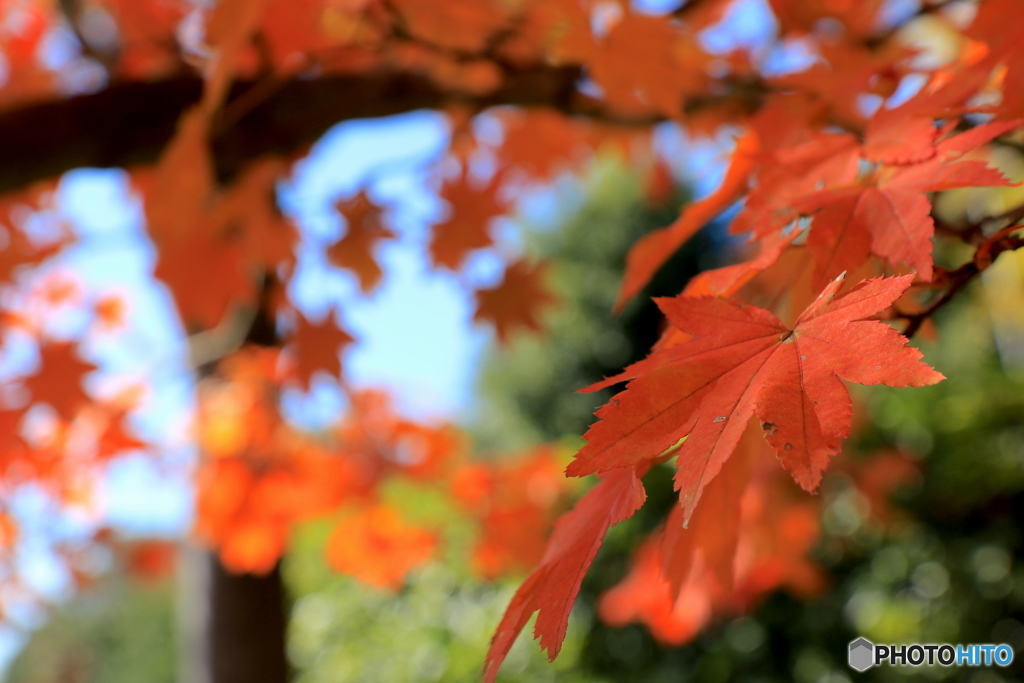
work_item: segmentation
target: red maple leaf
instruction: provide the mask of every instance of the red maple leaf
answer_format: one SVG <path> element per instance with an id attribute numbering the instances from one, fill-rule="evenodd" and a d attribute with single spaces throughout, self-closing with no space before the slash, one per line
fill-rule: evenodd
<path id="1" fill-rule="evenodd" d="M 383 273 L 373 253 L 375 247 L 380 241 L 394 238 L 395 234 L 382 225 L 382 209 L 373 203 L 363 190 L 357 195 L 349 200 L 337 202 L 336 209 L 346 218 L 347 230 L 342 239 L 328 249 L 327 256 L 331 263 L 354 272 L 359 281 L 361 290 L 365 293 L 371 292 L 379 283 Z"/>
<path id="2" fill-rule="evenodd" d="M 457 271 L 467 254 L 473 250 L 490 246 L 493 242 L 488 230 L 493 219 L 504 212 L 506 203 L 497 197 L 501 181 L 500 174 L 496 174 L 484 188 L 478 188 L 469 175 L 465 169 L 460 177 L 447 183 L 440 196 L 450 204 L 449 216 L 445 221 L 434 226 L 430 252 L 434 264 Z"/>
<path id="3" fill-rule="evenodd" d="M 674 24 L 658 18 L 630 12 L 626 14 L 612 26 L 589 60 L 595 82 L 604 90 L 605 98 L 615 109 L 627 112 L 643 112 L 654 110 L 673 116 L 680 116 L 686 93 L 703 90 L 708 80 L 705 68 L 712 58 L 701 49 L 693 31 L 694 24 Z"/>
<path id="4" fill-rule="evenodd" d="M 400 588 L 410 570 L 428 561 L 434 555 L 438 540 L 435 534 L 424 528 L 407 523 L 395 509 L 381 504 L 372 506 L 344 520 L 335 528 L 327 542 L 326 559 L 329 565 L 337 571 L 348 574 L 377 587 L 395 589 Z"/>
<path id="5" fill-rule="evenodd" d="M 504 139 L 498 153 L 506 165 L 520 168 L 536 181 L 548 181 L 564 168 L 575 168 L 584 156 L 586 138 L 584 126 L 554 110 L 539 109 L 520 112 L 502 112 L 501 117 L 504 127 Z"/>
<path id="6" fill-rule="evenodd" d="M 301 386 L 308 391 L 312 377 L 317 371 L 323 371 L 340 380 L 342 369 L 340 355 L 343 348 L 356 340 L 336 323 L 332 316 L 328 316 L 322 323 L 310 322 L 303 314 L 298 314 L 298 323 L 294 331 L 289 337 L 288 351 L 294 359 L 296 372 Z"/>
<path id="7" fill-rule="evenodd" d="M 898 146 L 878 143 L 873 150 L 870 136 L 864 152 L 867 157 L 898 159 L 903 165 L 881 167 L 865 182 L 850 186 L 824 190 L 797 201 L 793 207 L 808 212 L 816 211 L 807 244 L 816 259 L 815 284 L 820 286 L 841 272 L 855 269 L 873 253 L 893 264 L 903 264 L 915 269 L 922 280 L 930 281 L 932 277 L 932 240 L 934 229 L 928 192 L 971 186 L 1005 186 L 1011 184 L 998 171 L 981 161 L 959 159 L 966 153 L 1020 125 L 1019 121 L 993 123 L 980 126 L 932 145 L 931 136 L 922 127 L 920 118 L 906 118 L 901 128 L 909 138 L 924 143 L 925 151 L 915 157 L 911 150 Z M 890 138 L 898 133 L 891 129 L 882 136 Z M 923 159 L 922 163 L 908 163 L 916 159 Z"/>
<path id="8" fill-rule="evenodd" d="M 97 439 L 98 457 L 102 459 L 112 458 L 127 452 L 144 450 L 150 445 L 137 438 L 130 426 L 126 424 L 127 420 L 127 410 L 123 408 L 106 416 L 106 424 L 99 434 Z"/>
<path id="9" fill-rule="evenodd" d="M 36 374 L 27 378 L 24 383 L 33 396 L 34 400 L 50 404 L 64 420 L 70 420 L 74 418 L 79 408 L 89 402 L 89 398 L 81 387 L 84 375 L 97 369 L 97 365 L 81 360 L 77 352 L 77 346 L 69 341 L 62 343 L 45 343 L 40 348 L 40 369 Z"/>
<path id="10" fill-rule="evenodd" d="M 419 0 L 396 0 L 393 4 L 402 21 L 404 27 L 415 37 L 443 48 L 473 53 L 482 51 L 493 34 L 499 31 L 511 21 L 514 15 L 508 8 L 517 6 L 497 3 L 424 3 Z"/>
<path id="11" fill-rule="evenodd" d="M 666 646 L 677 646 L 692 640 L 712 619 L 714 594 L 706 573 L 687 574 L 683 587 L 673 595 L 670 585 L 662 570 L 663 558 L 659 536 L 649 537 L 635 554 L 630 571 L 621 582 L 601 595 L 598 602 L 598 614 L 604 623 L 615 628 L 623 628 L 633 622 L 643 622 L 655 640 Z"/>
<path id="12" fill-rule="evenodd" d="M 807 490 L 815 490 L 829 461 L 851 429 L 851 401 L 840 378 L 857 383 L 920 387 L 940 381 L 944 377 L 921 361 L 921 353 L 893 328 L 868 318 L 887 308 L 910 286 L 913 275 L 863 281 L 844 296 L 835 299 L 844 278 L 835 279 L 801 315 L 791 329 L 766 310 L 721 298 L 680 296 L 657 301 L 674 328 L 694 336 L 686 342 L 658 351 L 619 375 L 591 387 L 596 390 L 627 378 L 636 378 L 596 414 L 602 419 L 585 434 L 586 443 L 566 471 L 576 476 L 632 465 L 656 457 L 685 437 L 678 455 L 676 485 L 688 520 L 703 490 L 731 455 L 751 416 L 758 415 L 764 434 L 796 481 Z"/>
<path id="13" fill-rule="evenodd" d="M 255 163 L 221 196 L 213 213 L 217 229 L 227 225 L 227 232 L 237 232 L 246 258 L 257 273 L 261 269 L 268 272 L 289 271 L 294 267 L 296 245 L 299 239 L 297 228 L 280 210 L 276 202 L 276 186 L 278 179 L 286 173 L 288 165 L 278 159 L 270 158 Z"/>
<path id="14" fill-rule="evenodd" d="M 544 554 L 537 567 L 516 592 L 495 633 L 486 658 L 484 680 L 489 683 L 493 681 L 501 664 L 518 635 L 534 612 L 539 612 L 535 627 L 535 636 L 540 638 L 541 647 L 547 650 L 551 662 L 557 655 L 565 636 L 570 611 L 586 572 L 593 560 L 609 527 L 631 517 L 647 497 L 636 468 L 626 467 L 611 471 L 575 505 L 573 509 L 558 520 Z"/>
<path id="15" fill-rule="evenodd" d="M 869 121 L 865 134 L 864 156 L 871 161 L 889 164 L 901 164 L 918 163 L 931 158 L 936 154 L 933 143 L 939 132 L 930 116 L 905 116 L 897 110 L 882 110 Z"/>
<path id="16" fill-rule="evenodd" d="M 555 298 L 544 286 L 545 265 L 541 264 L 530 265 L 521 260 L 507 267 L 502 283 L 495 288 L 476 291 L 477 309 L 474 315 L 474 321 L 488 320 L 493 324 L 499 341 L 503 344 L 508 344 L 512 330 L 519 328 L 526 328 L 535 332 L 541 329 L 539 314 L 542 308 L 555 302 Z"/>
<path id="17" fill-rule="evenodd" d="M 755 134 L 749 133 L 737 140 L 730 167 L 720 187 L 708 196 L 685 206 L 678 219 L 670 226 L 654 231 L 640 239 L 631 249 L 627 257 L 626 272 L 614 307 L 617 312 L 634 296 L 638 294 L 670 256 L 701 228 L 737 199 L 744 189 L 755 164 L 759 141 Z"/>
<path id="18" fill-rule="evenodd" d="M 251 304 L 256 297 L 255 282 L 245 268 L 243 252 L 237 244 L 197 231 L 180 240 L 170 240 L 160 245 L 159 258 L 153 274 L 166 284 L 173 296 L 184 322 L 189 329 L 209 329 L 219 324 L 232 306 Z"/>

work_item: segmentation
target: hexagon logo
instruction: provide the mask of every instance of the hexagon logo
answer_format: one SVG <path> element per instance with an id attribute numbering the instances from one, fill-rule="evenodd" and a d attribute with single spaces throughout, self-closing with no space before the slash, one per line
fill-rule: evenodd
<path id="1" fill-rule="evenodd" d="M 862 637 L 861 637 L 849 643 L 849 649 L 848 662 L 850 667 L 859 672 L 862 672 L 874 665 L 874 644 Z"/>

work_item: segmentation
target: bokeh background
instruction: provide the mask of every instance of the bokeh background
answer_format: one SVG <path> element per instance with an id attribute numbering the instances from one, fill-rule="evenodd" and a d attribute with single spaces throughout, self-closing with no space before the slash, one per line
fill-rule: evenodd
<path id="1" fill-rule="evenodd" d="M 725 233 L 728 213 L 690 242 L 620 316 L 610 316 L 628 248 L 643 234 L 670 223 L 685 203 L 713 191 L 722 176 L 735 131 L 697 138 L 670 124 L 658 126 L 643 163 L 621 147 L 602 149 L 586 162 L 516 196 L 511 211 L 492 225 L 500 246 L 474 253 L 458 275 L 431 269 L 425 250 L 430 226 L 447 210 L 431 182 L 456 130 L 450 118 L 432 111 L 347 123 L 332 128 L 276 188 L 278 204 L 299 229 L 298 270 L 288 294 L 310 316 L 341 315 L 359 342 L 344 351 L 345 377 L 351 387 L 386 391 L 397 414 L 420 425 L 456 424 L 474 458 L 514 466 L 512 455 L 553 443 L 545 456 L 561 467 L 578 447 L 595 409 L 611 395 L 574 393 L 643 357 L 660 335 L 662 320 L 649 297 L 677 294 L 694 273 L 728 263 L 741 245 Z M 640 515 L 613 529 L 585 581 L 561 656 L 551 665 L 528 638 L 520 638 L 498 677 L 505 681 L 785 681 L 829 683 L 857 680 L 967 680 L 984 683 L 1024 679 L 1020 662 L 1007 670 L 878 669 L 856 676 L 845 664 L 847 642 L 861 634 L 877 642 L 1004 642 L 1024 647 L 1024 258 L 1008 253 L 938 318 L 940 332 L 914 340 L 950 380 L 925 389 L 855 388 L 864 412 L 853 437 L 816 496 L 792 492 L 812 514 L 793 553 L 757 570 L 748 598 L 712 615 L 696 609 L 656 623 L 621 623 L 603 597 L 625 578 L 642 541 L 673 504 L 669 467 L 659 465 L 644 480 L 652 499 Z M 144 228 L 144 210 L 123 171 L 80 169 L 61 177 L 48 218 L 68 227 L 78 240 L 38 273 L 39 280 L 116 295 L 126 308 L 123 325 L 91 346 L 89 359 L 101 368 L 88 381 L 98 389 L 115 389 L 128 377 L 149 389 L 128 420 L 133 434 L 149 446 L 109 462 L 84 503 L 60 510 L 42 493 L 27 486 L 5 503 L 21 530 L 13 565 L 39 598 L 11 602 L 0 637 L 0 662 L 10 683 L 185 682 L 188 664 L 180 636 L 197 606 L 190 598 L 197 545 L 194 537 L 197 389 L 185 333 L 168 290 L 150 277 L 157 254 Z M 475 681 L 499 617 L 529 566 L 483 572 L 473 546 L 478 524 L 454 500 L 412 480 L 397 478 L 381 485 L 381 499 L 444 531 L 444 551 L 415 565 L 398 585 L 380 585 L 332 570 L 325 558 L 336 519 L 315 519 L 298 526 L 286 549 L 281 569 L 289 595 L 287 652 L 299 683 L 347 681 Z M 544 309 L 540 335 L 516 334 L 504 345 L 488 326 L 475 324 L 471 289 L 495 285 L 510 254 L 545 261 L 554 303 Z M 387 224 L 399 235 L 376 250 L 386 278 L 370 297 L 351 274 L 327 267 L 323 254 L 346 230 L 335 205 L 363 191 L 387 208 Z M 778 28 L 765 2 L 741 0 L 704 40 L 722 54 L 740 45 L 762 54 L 765 72 L 797 71 L 813 58 L 798 44 L 768 51 Z M 354 408 L 327 378 L 316 378 L 308 391 L 286 390 L 280 396 L 288 422 L 311 433 L 323 431 Z M 90 72 L 75 72 L 67 55 L 69 35 L 58 35 L 39 49 L 69 81 L 87 89 Z M 905 40 L 940 55 L 949 36 L 928 21 L 907 26 Z M 501 144 L 502 122 L 485 112 L 468 124 L 480 139 Z M 31 349 L 14 347 L 4 354 L 2 372 L 15 374 L 34 363 Z M 73 575 L 53 544 L 80 547 L 89 576 Z M 949 193 L 940 210 L 956 215 L 979 203 L 978 195 Z M 1024 172 L 1020 150 L 1007 146 L 991 152 L 1008 172 Z M 566 482 L 549 507 L 561 512 L 587 485 Z M 53 324 L 72 333 L 88 323 L 72 311 Z M 633 4 L 655 14 L 674 3 L 650 1 Z M 902 17 L 914 3 L 891 2 L 890 15 Z M 103 550 L 89 549 L 98 528 L 106 535 Z"/>

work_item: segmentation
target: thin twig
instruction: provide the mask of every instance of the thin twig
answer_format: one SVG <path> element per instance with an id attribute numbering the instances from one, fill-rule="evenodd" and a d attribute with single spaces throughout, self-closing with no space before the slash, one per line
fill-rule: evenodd
<path id="1" fill-rule="evenodd" d="M 952 271 L 946 271 L 941 279 L 948 284 L 946 290 L 923 310 L 916 313 L 904 313 L 897 311 L 897 316 L 909 322 L 904 332 L 905 337 L 912 337 L 929 318 L 950 301 L 978 275 L 989 267 L 999 255 L 1006 251 L 1011 251 L 1024 247 L 1024 238 L 1012 234 L 1023 229 L 1024 225 L 1017 224 L 1024 218 L 1024 205 L 998 218 L 1010 224 L 986 239 L 977 249 L 972 260 Z M 980 225 L 976 229 L 980 232 Z"/>

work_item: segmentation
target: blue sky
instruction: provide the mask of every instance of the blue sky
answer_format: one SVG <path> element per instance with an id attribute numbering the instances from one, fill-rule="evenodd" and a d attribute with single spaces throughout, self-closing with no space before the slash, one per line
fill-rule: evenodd
<path id="1" fill-rule="evenodd" d="M 383 387 L 393 394 L 403 412 L 417 417 L 452 418 L 469 404 L 477 361 L 491 333 L 471 324 L 473 305 L 470 294 L 453 275 L 432 271 L 424 257 L 428 223 L 445 210 L 429 187 L 427 167 L 446 149 L 448 128 L 439 115 L 423 112 L 382 120 L 349 122 L 330 131 L 280 188 L 282 206 L 303 228 L 299 270 L 290 294 L 315 319 L 335 312 L 360 341 L 344 353 L 346 377 L 357 386 Z M 79 273 L 87 291 L 120 293 L 128 302 L 130 326 L 86 350 L 91 359 L 104 367 L 93 388 L 141 379 L 150 387 L 133 423 L 144 436 L 162 443 L 171 463 L 191 457 L 191 445 L 186 437 L 194 392 L 183 335 L 167 291 L 150 278 L 155 254 L 144 234 L 140 207 L 130 194 L 122 171 L 80 170 L 66 175 L 59 189 L 59 203 L 81 237 L 80 244 L 69 250 L 55 267 L 69 266 Z M 186 482 L 174 480 L 145 457 L 129 457 L 113 466 L 104 487 L 105 512 L 114 522 L 141 533 L 183 531 L 190 519 L 190 499 Z M 324 267 L 323 250 L 343 234 L 343 223 L 332 206 L 339 199 L 349 197 L 366 187 L 375 201 L 388 207 L 388 219 L 400 237 L 381 246 L 379 254 L 385 273 L 383 285 L 368 298 L 360 293 L 352 275 Z M 287 412 L 310 424 L 325 423 L 341 409 L 341 398 L 328 380 L 317 382 L 308 396 L 296 391 L 286 397 Z"/>
<path id="2" fill-rule="evenodd" d="M 429 223 L 445 210 L 427 184 L 429 166 L 446 149 L 449 129 L 440 115 L 423 112 L 383 120 L 350 122 L 333 128 L 280 186 L 281 207 L 299 223 L 303 238 L 292 296 L 314 318 L 337 311 L 344 325 L 360 339 L 344 356 L 345 374 L 355 386 L 387 388 L 405 413 L 422 418 L 454 418 L 470 403 L 477 361 L 492 332 L 472 325 L 472 296 L 454 275 L 435 272 L 426 261 L 424 248 Z M 96 338 L 84 351 L 88 359 L 102 367 L 88 379 L 89 389 L 103 395 L 140 380 L 149 388 L 131 424 L 142 436 L 161 445 L 159 457 L 130 456 L 114 461 L 100 487 L 102 507 L 93 512 L 129 533 L 181 535 L 192 522 L 192 498 L 186 468 L 195 455 L 189 434 L 195 387 L 188 365 L 187 346 L 168 291 L 151 278 L 156 253 L 145 234 L 141 207 L 129 191 L 126 174 L 118 170 L 81 169 L 65 175 L 58 189 L 58 206 L 80 239 L 53 262 L 52 271 L 75 271 L 88 295 L 118 293 L 128 304 L 128 324 L 123 330 Z M 364 188 L 388 210 L 388 219 L 400 237 L 380 247 L 379 257 L 386 274 L 382 286 L 369 297 L 362 295 L 353 276 L 324 267 L 323 251 L 343 234 L 343 224 L 332 205 Z M 19 550 L 19 568 L 41 592 L 56 598 L 69 594 L 68 579 L 46 549 L 48 537 L 82 534 L 96 519 L 62 515 L 45 497 L 27 489 L 10 504 L 24 524 L 26 543 Z M 319 381 L 308 396 L 294 390 L 286 396 L 286 412 L 311 426 L 331 420 L 343 406 L 339 393 L 328 381 Z M 0 669 L 17 650 L 24 636 L 0 630 Z M 13 616 L 23 624 L 39 623 L 41 612 L 15 609 Z M 71 334 L 84 318 L 57 322 Z M 31 354 L 22 354 L 20 363 L 32 363 Z"/>

